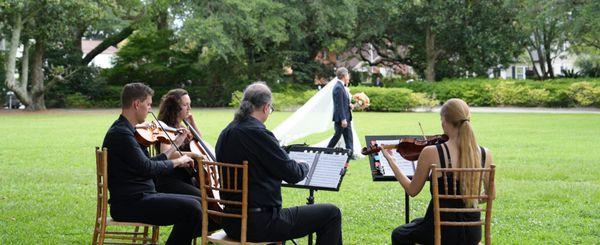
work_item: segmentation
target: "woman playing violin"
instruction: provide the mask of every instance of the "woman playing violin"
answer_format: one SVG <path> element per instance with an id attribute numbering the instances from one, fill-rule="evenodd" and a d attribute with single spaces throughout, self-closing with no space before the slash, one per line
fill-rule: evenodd
<path id="1" fill-rule="evenodd" d="M 171 128 L 183 128 L 184 126 L 182 122 L 185 118 L 195 128 L 195 123 L 191 114 L 191 100 L 186 90 L 182 89 L 173 89 L 163 96 L 160 102 L 158 119 Z M 200 197 L 201 193 L 193 179 L 195 176 L 185 169 L 177 169 L 170 175 L 164 175 L 155 179 L 156 188 L 158 192 L 182 194 L 192 195 Z M 196 154 L 191 153 L 189 145 L 190 139 L 188 138 L 182 145 L 180 149 L 182 153 L 191 156 L 196 156 Z M 171 147 L 169 143 L 158 143 L 155 145 L 160 154 Z M 168 157 L 170 159 L 179 157 L 180 153 L 174 150 Z"/>
<path id="2" fill-rule="evenodd" d="M 407 193 L 413 197 L 420 193 L 430 173 L 430 165 L 435 164 L 443 168 L 470 168 L 489 167 L 492 163 L 492 156 L 490 151 L 478 145 L 470 121 L 471 114 L 468 106 L 462 99 L 450 99 L 443 106 L 441 110 L 441 124 L 444 132 L 449 138 L 448 142 L 425 147 L 419 156 L 414 176 L 411 180 L 400 170 L 394 159 L 387 150 L 383 150 L 383 154 L 390 164 L 396 178 Z M 433 206 L 431 201 L 424 217 L 415 219 L 410 223 L 397 227 L 392 233 L 392 244 L 434 244 L 434 227 Z M 475 227 L 442 227 L 442 244 L 477 244 L 481 239 L 481 226 Z M 480 213 L 449 213 L 442 219 L 454 221 L 480 221 Z M 440 200 L 440 207 L 473 207 L 477 205 L 474 199 L 466 202 L 462 200 Z M 469 185 L 470 181 L 462 180 L 463 176 L 458 176 L 459 193 L 474 193 L 478 191 L 476 184 Z M 439 180 L 439 187 L 442 191 L 446 183 Z"/>

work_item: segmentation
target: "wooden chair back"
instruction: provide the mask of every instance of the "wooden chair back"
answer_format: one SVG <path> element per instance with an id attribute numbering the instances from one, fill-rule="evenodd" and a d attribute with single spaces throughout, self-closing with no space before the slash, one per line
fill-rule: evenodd
<path id="1" fill-rule="evenodd" d="M 213 215 L 218 217 L 241 218 L 241 225 L 240 244 L 246 244 L 248 210 L 248 162 L 244 161 L 241 165 L 237 164 L 204 161 L 200 161 L 202 166 L 198 172 L 201 187 L 202 201 L 202 244 L 207 244 L 208 240 L 208 223 L 209 215 Z M 225 205 L 241 210 L 241 214 L 228 213 L 209 209 L 209 203 L 216 203 L 222 206 Z M 242 200 L 240 201 L 226 200 L 222 198 L 222 193 L 228 193 L 241 194 Z M 217 190 L 220 193 L 214 197 L 209 197 L 207 191 Z M 238 180 L 241 175 L 241 182 Z M 229 176 L 224 179 L 223 176 Z"/>
<path id="2" fill-rule="evenodd" d="M 108 215 L 108 186 L 107 163 L 107 151 L 106 147 L 101 150 L 96 146 L 95 153 L 96 158 L 97 200 L 97 204 L 95 226 L 92 244 L 104 244 L 106 239 L 119 240 L 121 244 L 136 244 L 157 243 L 158 239 L 158 226 L 148 224 L 133 222 L 120 222 L 112 220 Z M 134 232 L 120 231 L 107 231 L 107 226 L 134 226 Z M 152 235 L 149 237 L 149 228 L 152 228 Z M 130 241 L 130 243 L 125 243 L 121 240 Z M 143 231 L 138 230 L 143 227 Z"/>
<path id="3" fill-rule="evenodd" d="M 433 193 L 434 215 L 434 240 L 436 245 L 441 245 L 441 226 L 480 226 L 484 225 L 485 231 L 485 245 L 491 244 L 491 227 L 492 205 L 495 195 L 495 187 L 494 183 L 495 165 L 485 168 L 439 168 L 433 163 L 431 167 Z M 477 221 L 441 221 L 441 212 L 450 213 L 473 213 L 477 212 L 481 213 L 485 212 L 485 219 Z M 461 192 L 456 188 L 461 188 L 457 185 L 458 177 L 462 174 L 467 174 L 468 178 L 471 179 L 471 183 L 476 183 L 478 190 L 477 194 L 465 195 L 467 194 L 456 194 Z M 444 207 L 440 207 L 440 199 L 461 200 L 476 200 L 481 203 L 476 207 L 450 208 Z M 445 183 L 443 190 L 439 190 L 438 182 L 438 178 Z M 453 183 L 449 188 L 448 184 L 450 179 Z M 485 202 L 485 208 L 480 208 L 479 205 L 484 205 Z"/>

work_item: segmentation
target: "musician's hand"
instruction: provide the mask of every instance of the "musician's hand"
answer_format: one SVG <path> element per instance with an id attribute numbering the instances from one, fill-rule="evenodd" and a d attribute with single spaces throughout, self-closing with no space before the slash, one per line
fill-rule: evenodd
<path id="1" fill-rule="evenodd" d="M 174 140 L 174 143 L 179 147 L 184 143 L 187 138 L 189 133 L 188 129 L 184 128 L 180 128 L 177 130 L 181 133 L 179 134 L 178 134 Z"/>
<path id="2" fill-rule="evenodd" d="M 184 155 L 176 159 L 172 160 L 174 167 L 190 167 L 194 166 L 194 162 L 193 159 L 186 155 Z"/>
<path id="3" fill-rule="evenodd" d="M 353 110 L 354 110 L 355 106 L 356 108 L 355 104 L 351 103 L 350 104 L 350 109 Z"/>
<path id="4" fill-rule="evenodd" d="M 341 127 L 343 128 L 347 128 L 348 124 L 347 120 L 345 119 L 341 121 Z"/>
<path id="5" fill-rule="evenodd" d="M 194 159 L 199 158 L 205 159 L 204 158 L 202 155 L 192 152 L 185 152 L 185 155 L 189 156 L 189 157 Z"/>

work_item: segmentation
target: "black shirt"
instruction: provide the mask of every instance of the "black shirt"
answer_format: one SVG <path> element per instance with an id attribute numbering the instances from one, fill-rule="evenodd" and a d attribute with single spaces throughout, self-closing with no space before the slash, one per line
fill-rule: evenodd
<path id="1" fill-rule="evenodd" d="M 135 129 L 123 115 L 121 115 L 113 124 L 108 131 L 104 139 L 103 146 L 107 148 L 108 152 L 108 186 L 111 202 L 118 201 L 127 201 L 136 199 L 140 197 L 142 193 L 152 193 L 156 192 L 154 183 L 152 179 L 157 176 L 173 172 L 173 164 L 164 153 L 150 158 L 146 147 L 139 144 L 135 139 Z"/>
<path id="2" fill-rule="evenodd" d="M 308 164 L 304 163 L 300 164 L 289 158 L 287 153 L 279 146 L 278 142 L 273 133 L 266 129 L 263 123 L 250 116 L 239 122 L 233 121 L 222 131 L 216 145 L 216 155 L 217 161 L 227 163 L 240 164 L 244 161 L 248 161 L 249 171 L 249 181 L 248 206 L 251 208 L 281 207 L 282 203 L 281 192 L 281 182 L 283 180 L 289 183 L 296 183 L 304 179 L 308 172 Z M 222 193 L 221 196 L 225 199 L 241 201 L 241 194 Z"/>

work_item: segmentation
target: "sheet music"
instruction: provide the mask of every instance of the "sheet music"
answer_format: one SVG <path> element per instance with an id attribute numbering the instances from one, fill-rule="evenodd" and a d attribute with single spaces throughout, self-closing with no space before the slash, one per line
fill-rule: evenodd
<path id="1" fill-rule="evenodd" d="M 302 162 L 300 161 L 306 162 L 309 166 L 309 173 L 311 172 L 315 158 L 318 154 L 314 152 L 297 152 L 293 151 L 288 154 L 289 158 L 297 161 L 298 162 Z M 303 185 L 307 182 L 306 181 L 309 176 L 307 173 L 307 177 L 300 182 L 296 183 L 296 185 Z M 286 183 L 285 180 L 284 183 Z"/>
<path id="2" fill-rule="evenodd" d="M 407 176 L 413 176 L 415 171 L 414 162 L 405 159 L 396 151 L 392 150 L 392 155 L 401 171 Z M 378 154 L 380 158 L 380 162 L 384 169 L 384 176 L 395 176 L 387 160 L 384 156 L 382 152 L 376 154 Z M 377 144 L 379 145 L 383 144 L 388 145 L 395 145 L 399 143 L 399 140 L 376 140 Z"/>
<path id="3" fill-rule="evenodd" d="M 305 186 L 329 188 L 337 189 L 337 188 L 341 178 L 341 174 L 348 157 L 346 154 L 328 154 L 316 152 L 312 152 L 304 151 L 306 152 L 291 151 L 288 155 L 292 160 L 308 162 L 309 167 L 309 171 L 305 179 L 295 184 L 299 186 Z M 287 184 L 284 180 L 282 183 Z"/>
<path id="4" fill-rule="evenodd" d="M 319 156 L 318 163 L 313 171 L 309 184 L 311 186 L 324 187 L 333 188 L 337 188 L 339 181 L 341 177 L 340 173 L 344 167 L 347 157 L 347 155 L 341 154 L 327 154 L 321 153 Z"/>

